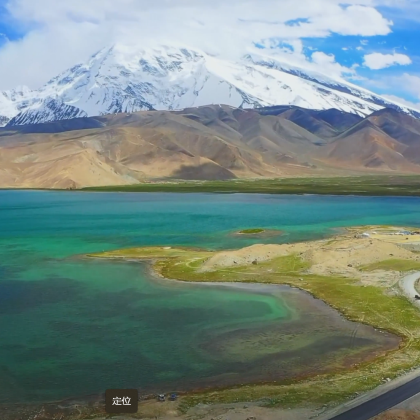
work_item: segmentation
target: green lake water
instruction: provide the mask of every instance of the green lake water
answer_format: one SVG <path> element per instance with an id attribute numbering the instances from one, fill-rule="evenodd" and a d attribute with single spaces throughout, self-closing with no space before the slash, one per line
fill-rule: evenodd
<path id="1" fill-rule="evenodd" d="M 388 224 L 420 226 L 420 198 L 406 198 L 197 194 L 138 194 L 22 191 L 0 191 L 0 402 L 48 401 L 103 392 L 108 388 L 138 388 L 143 392 L 178 390 L 280 379 L 346 365 L 354 357 L 362 358 L 396 345 L 395 337 L 344 320 L 336 312 L 302 292 L 286 287 L 241 287 L 186 284 L 153 278 L 146 264 L 88 260 L 82 258 L 84 253 L 142 245 L 183 245 L 214 249 L 237 248 L 257 242 L 290 242 L 327 236 L 339 227 L 366 224 Z M 283 236 L 259 239 L 232 235 L 234 231 L 254 227 L 284 230 Z"/>

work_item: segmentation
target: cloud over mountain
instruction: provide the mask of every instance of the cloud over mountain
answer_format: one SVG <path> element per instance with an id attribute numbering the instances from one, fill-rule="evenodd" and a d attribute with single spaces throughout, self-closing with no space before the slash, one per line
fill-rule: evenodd
<path id="1" fill-rule="evenodd" d="M 348 0 L 345 4 L 340 0 L 301 0 L 297 8 L 295 0 L 238 0 L 226 1 L 183 0 L 175 2 L 166 0 L 123 0 L 116 2 L 112 0 L 37 0 L 10 0 L 7 5 L 10 22 L 22 32 L 22 36 L 8 42 L 0 49 L 0 62 L 5 64 L 0 67 L 0 90 L 24 83 L 35 89 L 59 72 L 77 62 L 86 60 L 88 56 L 105 45 L 117 42 L 140 44 L 144 46 L 166 43 L 173 40 L 193 48 L 199 48 L 209 53 L 231 58 L 243 55 L 256 43 L 271 39 L 289 40 L 294 41 L 309 37 L 324 38 L 331 34 L 371 36 L 389 34 L 393 23 L 381 14 L 376 7 L 377 3 L 369 0 Z M 304 57 L 300 51 L 288 51 L 289 59 L 301 61 Z M 322 70 L 322 62 L 317 69 Z"/>
<path id="2" fill-rule="evenodd" d="M 77 64 L 53 78 L 38 90 L 32 90 L 26 87 L 20 87 L 0 93 L 0 124 L 9 126 L 42 123 L 79 117 L 94 116 L 143 110 L 171 110 L 211 104 L 225 104 L 242 108 L 251 108 L 274 105 L 295 105 L 313 109 L 325 109 L 334 108 L 362 116 L 366 116 L 384 107 L 390 107 L 417 116 L 418 112 L 392 102 L 333 76 L 336 69 L 332 57 L 319 52 L 313 55 L 329 69 L 328 76 L 313 71 L 313 66 L 297 67 L 279 60 L 277 55 L 270 55 L 271 50 L 245 55 L 236 60 L 226 59 L 208 54 L 202 51 L 173 44 L 150 48 L 121 44 L 116 44 L 102 49 L 85 62 Z"/>

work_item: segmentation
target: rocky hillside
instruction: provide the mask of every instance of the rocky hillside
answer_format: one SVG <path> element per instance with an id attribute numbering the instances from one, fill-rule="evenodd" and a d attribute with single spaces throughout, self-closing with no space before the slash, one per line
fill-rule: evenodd
<path id="1" fill-rule="evenodd" d="M 148 179 L 218 179 L 292 176 L 315 176 L 376 173 L 420 173 L 420 120 L 391 109 L 380 110 L 365 118 L 334 109 L 317 111 L 288 106 L 248 110 L 227 106 L 214 105 L 186 109 L 182 111 L 145 111 L 129 114 L 120 114 L 91 118 L 87 117 L 48 123 L 0 128 L 0 187 L 73 188 L 103 185 L 132 184 Z"/>

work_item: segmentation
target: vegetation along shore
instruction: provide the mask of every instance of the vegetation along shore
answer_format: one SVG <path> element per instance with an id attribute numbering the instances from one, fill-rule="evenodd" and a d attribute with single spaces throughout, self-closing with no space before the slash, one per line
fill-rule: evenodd
<path id="1" fill-rule="evenodd" d="M 254 193 L 279 194 L 359 195 L 374 196 L 420 196 L 420 176 L 402 176 L 390 175 L 388 176 L 366 176 L 311 178 L 246 179 L 218 181 L 185 181 L 179 180 L 147 182 L 131 185 L 96 187 L 84 188 L 83 191 L 136 192 L 149 192 L 206 193 Z"/>
<path id="2" fill-rule="evenodd" d="M 420 363 L 420 311 L 414 304 L 414 296 L 406 296 L 400 286 L 401 278 L 409 271 L 420 271 L 420 254 L 416 251 L 420 241 L 420 233 L 413 229 L 383 226 L 351 227 L 340 235 L 327 239 L 292 244 L 272 245 L 254 245 L 238 250 L 214 251 L 168 247 L 151 247 L 124 249 L 88 255 L 89 257 L 137 260 L 151 260 L 156 273 L 165 278 L 183 281 L 202 282 L 231 282 L 283 284 L 299 288 L 326 302 L 350 320 L 370 325 L 379 330 L 391 332 L 401 338 L 399 348 L 384 352 L 374 359 L 360 363 L 356 362 L 349 368 L 315 376 L 280 382 L 273 384 L 243 385 L 227 389 L 190 394 L 181 398 L 180 409 L 185 410 L 200 403 L 228 403 L 264 399 L 269 406 L 285 405 L 294 407 L 311 404 L 337 404 L 361 392 L 366 392 L 411 370 Z"/>

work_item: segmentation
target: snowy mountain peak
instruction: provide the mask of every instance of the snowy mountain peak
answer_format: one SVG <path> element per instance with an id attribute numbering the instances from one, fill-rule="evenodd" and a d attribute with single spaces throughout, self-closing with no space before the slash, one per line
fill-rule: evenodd
<path id="1" fill-rule="evenodd" d="M 20 97 L 23 97 L 29 94 L 30 94 L 31 90 L 28 86 L 22 85 L 20 85 L 13 89 L 2 92 L 4 96 L 14 101 Z"/>
<path id="2" fill-rule="evenodd" d="M 10 125 L 30 124 L 82 116 L 92 116 L 113 113 L 158 109 L 179 109 L 210 104 L 225 104 L 238 107 L 256 107 L 274 105 L 294 105 L 315 109 L 328 109 L 333 108 L 365 116 L 384 107 L 390 107 L 419 117 L 417 112 L 388 101 L 381 97 L 344 81 L 336 80 L 302 68 L 294 67 L 264 53 L 249 55 L 238 61 L 231 61 L 209 55 L 198 50 L 174 45 L 147 47 L 116 44 L 98 51 L 85 62 L 74 66 L 55 77 L 40 89 L 32 91 L 26 86 L 0 93 L 0 125 L 8 121 Z"/>
<path id="3" fill-rule="evenodd" d="M 79 108 L 66 104 L 59 98 L 47 98 L 35 104 L 26 110 L 21 112 L 9 121 L 9 126 L 18 125 L 35 124 L 55 121 L 59 120 L 83 117 L 87 117 L 87 113 Z"/>

